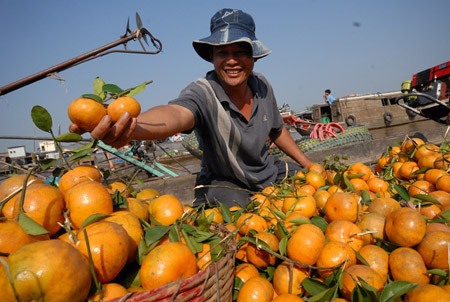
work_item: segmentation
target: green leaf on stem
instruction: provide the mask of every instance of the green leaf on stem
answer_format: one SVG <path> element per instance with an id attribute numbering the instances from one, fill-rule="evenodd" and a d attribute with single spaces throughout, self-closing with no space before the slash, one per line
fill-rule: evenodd
<path id="1" fill-rule="evenodd" d="M 438 216 L 443 218 L 447 221 L 446 222 L 450 221 L 450 210 L 446 210 L 446 211 L 439 213 L 439 215 Z"/>
<path id="2" fill-rule="evenodd" d="M 395 299 L 403 295 L 417 286 L 417 283 L 411 283 L 406 281 L 402 281 L 398 280 L 387 284 L 384 288 L 379 298 L 379 301 L 382 302 L 395 301 Z"/>
<path id="3" fill-rule="evenodd" d="M 341 177 L 340 173 L 336 173 L 336 174 L 333 179 L 333 181 L 335 184 L 339 184 L 341 179 Z"/>
<path id="4" fill-rule="evenodd" d="M 221 239 L 219 238 L 212 240 L 209 244 L 211 248 L 210 253 L 212 262 L 216 262 L 222 258 L 224 256 L 225 252 L 224 248 L 220 243 Z"/>
<path id="5" fill-rule="evenodd" d="M 220 207 L 221 211 L 221 213 L 225 222 L 226 223 L 230 223 L 232 220 L 232 216 L 229 207 L 223 203 L 219 202 Z"/>
<path id="6" fill-rule="evenodd" d="M 324 233 L 326 229 L 328 225 L 328 224 L 324 218 L 320 216 L 312 216 L 311 219 L 310 218 L 312 224 L 318 227 L 319 227 Z"/>
<path id="7" fill-rule="evenodd" d="M 286 256 L 287 254 L 287 245 L 289 237 L 287 236 L 283 236 L 285 237 L 282 237 L 279 243 L 279 251 L 282 256 Z"/>
<path id="8" fill-rule="evenodd" d="M 431 168 L 425 167 L 425 168 L 421 168 L 418 170 L 414 171 L 411 175 L 418 175 L 424 173 Z"/>
<path id="9" fill-rule="evenodd" d="M 371 198 L 369 192 L 366 190 L 361 190 L 361 196 L 364 202 L 364 204 L 369 204 L 371 200 Z"/>
<path id="10" fill-rule="evenodd" d="M 278 232 L 283 239 L 285 237 L 289 238 L 291 234 L 290 233 L 288 229 L 286 228 L 285 224 L 281 221 L 279 221 L 276 225 L 275 227 L 277 232 Z"/>
<path id="11" fill-rule="evenodd" d="M 91 99 L 101 104 L 103 104 L 103 100 L 98 95 L 94 94 L 83 94 L 82 97 Z"/>
<path id="12" fill-rule="evenodd" d="M 39 224 L 29 217 L 23 212 L 19 212 L 19 217 L 18 221 L 20 226 L 27 234 L 32 235 L 39 235 L 48 234 L 49 232 Z"/>
<path id="13" fill-rule="evenodd" d="M 82 140 L 84 138 L 80 135 L 75 133 L 64 133 L 55 138 L 57 142 L 77 142 Z"/>
<path id="14" fill-rule="evenodd" d="M 109 215 L 98 213 L 91 215 L 84 220 L 80 228 L 81 229 L 91 224 L 101 220 L 105 218 L 111 216 Z"/>
<path id="15" fill-rule="evenodd" d="M 364 289 L 371 292 L 376 292 L 377 290 L 377 289 L 369 284 L 363 279 L 361 277 L 357 276 L 357 277 L 359 281 L 359 282 Z"/>
<path id="16" fill-rule="evenodd" d="M 356 256 L 357 260 L 358 260 L 363 264 L 367 266 L 369 266 L 369 264 L 361 254 L 357 251 L 355 251 Z"/>
<path id="17" fill-rule="evenodd" d="M 119 190 L 116 189 L 113 193 L 114 194 L 111 194 L 113 202 L 113 208 L 116 209 L 127 209 L 128 207 L 128 203 L 126 197 L 122 196 Z"/>
<path id="18" fill-rule="evenodd" d="M 143 260 L 148 253 L 153 247 L 151 245 L 150 249 L 149 247 L 147 247 L 145 240 L 141 240 L 138 247 L 138 251 L 137 260 L 139 265 L 142 265 Z M 156 244 L 157 243 L 153 244 L 156 245 Z"/>
<path id="19" fill-rule="evenodd" d="M 181 240 L 179 232 L 177 228 L 176 229 L 176 225 L 172 225 L 170 228 L 169 235 L 169 241 L 174 242 L 181 242 Z"/>
<path id="20" fill-rule="evenodd" d="M 35 125 L 41 130 L 45 132 L 50 132 L 52 127 L 52 119 L 49 113 L 44 107 L 36 105 L 32 108 L 31 113 L 31 117 Z"/>
<path id="21" fill-rule="evenodd" d="M 45 170 L 49 168 L 54 166 L 57 163 L 58 159 L 54 159 L 49 158 L 41 160 L 40 159 L 39 163 L 42 170 Z"/>
<path id="22" fill-rule="evenodd" d="M 74 154 L 74 155 L 70 157 L 70 161 L 73 162 L 83 159 L 88 159 L 92 156 L 90 156 L 90 152 L 85 152 L 87 153 L 80 153 Z"/>
<path id="23" fill-rule="evenodd" d="M 145 89 L 146 86 L 146 82 L 145 82 L 140 85 L 136 87 L 127 94 L 126 96 L 133 97 L 135 95 L 136 95 Z"/>
<path id="24" fill-rule="evenodd" d="M 235 301 L 236 300 L 239 293 L 240 288 L 243 286 L 244 282 L 239 277 L 235 277 L 234 279 L 233 294 L 233 301 Z"/>
<path id="25" fill-rule="evenodd" d="M 398 194 L 403 200 L 408 201 L 410 200 L 410 196 L 409 196 L 408 192 L 405 187 L 404 187 L 400 185 L 396 184 L 395 183 L 394 188 L 398 193 Z"/>
<path id="26" fill-rule="evenodd" d="M 103 85 L 104 87 L 105 83 L 100 77 L 96 77 L 94 80 L 93 85 L 93 90 L 95 94 L 96 95 L 102 100 L 104 100 L 106 98 L 106 94 L 103 90 Z"/>
<path id="27" fill-rule="evenodd" d="M 192 226 L 188 224 L 185 223 L 181 225 L 181 229 L 188 234 L 193 237 L 195 241 L 200 242 L 204 242 L 211 239 L 214 235 L 213 233 L 209 232 L 202 231 L 198 230 Z"/>
<path id="28" fill-rule="evenodd" d="M 290 223 L 294 223 L 297 226 L 299 226 L 303 224 L 311 224 L 310 220 L 303 218 L 297 218 L 289 220 Z"/>
<path id="29" fill-rule="evenodd" d="M 198 229 L 201 231 L 209 231 L 211 223 L 212 222 L 208 222 L 208 220 L 206 216 L 205 217 L 205 212 L 203 209 L 200 213 L 200 215 L 197 219 L 197 221 Z"/>
<path id="30" fill-rule="evenodd" d="M 286 214 L 279 210 L 274 209 L 276 210 L 268 209 L 279 218 L 282 220 L 285 220 L 286 218 Z"/>
<path id="31" fill-rule="evenodd" d="M 186 244 L 191 250 L 194 254 L 196 254 L 202 251 L 203 247 L 202 243 L 199 243 L 194 240 L 192 236 L 190 236 L 187 232 L 182 229 L 181 232 L 182 235 L 186 243 Z M 173 229 L 175 229 L 174 227 Z M 181 241 L 181 238 L 180 239 Z"/>
<path id="32" fill-rule="evenodd" d="M 147 246 L 149 246 L 154 243 L 159 241 L 169 232 L 170 228 L 169 226 L 164 226 L 160 225 L 162 226 L 153 226 L 147 229 L 145 232 L 144 238 Z"/>
<path id="33" fill-rule="evenodd" d="M 115 94 L 119 94 L 123 92 L 123 90 L 121 88 L 114 84 L 104 84 L 102 88 L 104 92 L 114 93 Z"/>
<path id="34" fill-rule="evenodd" d="M 95 148 L 96 142 L 95 144 L 96 140 L 93 140 L 88 144 L 84 146 L 80 147 L 70 151 L 71 155 L 70 159 L 71 161 L 75 161 L 82 158 L 86 158 L 91 156 L 91 154 Z"/>
<path id="35" fill-rule="evenodd" d="M 441 203 L 436 199 L 431 196 L 423 194 L 415 194 L 417 195 L 413 195 L 412 197 L 423 201 L 428 202 L 439 205 L 441 205 Z"/>
<path id="36" fill-rule="evenodd" d="M 302 285 L 305 290 L 306 291 L 313 296 L 318 294 L 329 288 L 323 283 L 311 278 L 306 278 L 302 281 Z"/>
<path id="37" fill-rule="evenodd" d="M 347 188 L 354 193 L 356 193 L 356 190 L 351 182 L 350 183 L 349 177 L 348 177 L 344 175 L 344 182 Z"/>
<path id="38" fill-rule="evenodd" d="M 431 269 L 426 271 L 430 274 L 437 275 L 443 277 L 447 276 L 448 272 L 445 271 L 441 269 Z"/>

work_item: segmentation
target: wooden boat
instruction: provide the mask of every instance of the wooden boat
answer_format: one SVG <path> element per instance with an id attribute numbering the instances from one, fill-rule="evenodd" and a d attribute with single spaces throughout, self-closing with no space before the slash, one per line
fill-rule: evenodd
<path id="1" fill-rule="evenodd" d="M 397 105 L 395 99 L 403 94 L 401 91 L 364 94 L 357 94 L 340 97 L 333 102 L 331 107 L 327 104 L 316 104 L 312 106 L 311 123 L 321 123 L 325 117 L 332 122 L 336 122 L 345 127 L 356 125 L 363 125 L 367 126 L 369 130 L 394 126 L 426 120 L 426 118 L 416 114 Z M 308 121 L 304 114 L 297 117 Z"/>
<path id="2" fill-rule="evenodd" d="M 398 105 L 396 101 L 397 97 L 404 95 L 400 90 L 391 92 L 364 94 L 354 94 L 338 98 L 333 102 L 331 107 L 327 104 L 314 104 L 311 109 L 300 113 L 284 112 L 282 114 L 283 119 L 288 129 L 295 132 L 304 137 L 313 136 L 318 125 L 332 123 L 344 128 L 355 126 L 366 126 L 369 131 L 386 128 L 415 123 L 428 119 Z"/>

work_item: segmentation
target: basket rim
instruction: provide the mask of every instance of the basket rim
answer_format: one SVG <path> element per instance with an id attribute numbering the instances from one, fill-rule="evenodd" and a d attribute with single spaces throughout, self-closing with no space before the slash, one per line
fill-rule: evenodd
<path id="1" fill-rule="evenodd" d="M 231 260 L 234 266 L 236 250 L 236 242 L 234 238 L 230 238 L 230 242 L 227 244 L 227 248 L 221 259 L 210 265 L 204 270 L 198 272 L 190 277 L 173 281 L 155 289 L 138 292 L 132 292 L 122 297 L 111 300 L 111 302 L 121 302 L 158 301 L 172 297 L 179 294 L 190 294 L 194 293 L 198 298 L 205 289 L 206 281 L 210 278 L 214 278 L 219 270 L 227 265 Z M 214 231 L 220 231 L 224 232 L 228 235 L 232 233 L 228 229 L 221 224 L 214 223 L 210 226 L 214 227 Z"/>

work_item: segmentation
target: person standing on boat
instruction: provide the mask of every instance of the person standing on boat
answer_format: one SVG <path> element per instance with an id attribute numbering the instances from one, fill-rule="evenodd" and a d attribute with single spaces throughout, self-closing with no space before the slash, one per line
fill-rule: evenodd
<path id="1" fill-rule="evenodd" d="M 329 105 L 331 108 L 332 104 L 335 99 L 331 94 L 331 90 L 326 88 L 325 93 L 323 96 L 325 103 L 329 104 Z"/>
<path id="2" fill-rule="evenodd" d="M 97 127 L 90 133 L 93 138 L 101 139 L 104 143 L 117 147 L 127 144 L 131 140 L 151 140 L 164 138 L 180 132 L 185 133 L 195 132 L 203 149 L 202 162 L 202 170 L 197 177 L 196 185 L 206 185 L 206 187 L 196 190 L 194 207 L 205 201 L 213 202 L 217 200 L 229 206 L 238 204 L 244 207 L 252 193 L 245 190 L 257 192 L 283 178 L 287 172 L 293 175 L 303 167 L 308 168 L 312 163 L 298 147 L 285 127 L 277 106 L 276 99 L 271 86 L 265 77 L 253 71 L 255 62 L 272 52 L 256 38 L 254 21 L 251 15 L 236 9 L 221 9 L 210 20 L 210 36 L 193 42 L 194 49 L 201 58 L 213 64 L 214 69 L 182 90 L 178 98 L 166 105 L 153 107 L 136 118 L 132 118 L 125 112 L 114 125 L 109 116 L 104 117 Z M 295 161 L 282 161 L 269 154 L 266 144 L 268 138 Z M 69 129 L 73 132 L 80 132 L 78 126 L 72 124 Z"/>

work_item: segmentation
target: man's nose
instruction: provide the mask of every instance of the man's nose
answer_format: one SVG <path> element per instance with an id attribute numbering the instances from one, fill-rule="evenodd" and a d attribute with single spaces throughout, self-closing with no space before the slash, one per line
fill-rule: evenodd
<path id="1" fill-rule="evenodd" d="M 235 61 L 235 62 L 239 60 L 239 55 L 235 53 L 228 53 L 225 57 L 225 58 L 227 62 L 230 61 Z"/>

